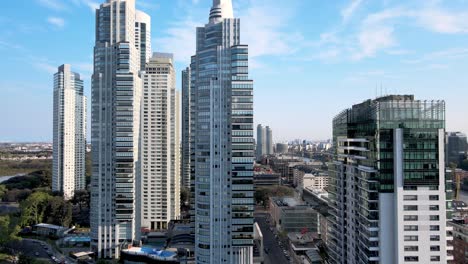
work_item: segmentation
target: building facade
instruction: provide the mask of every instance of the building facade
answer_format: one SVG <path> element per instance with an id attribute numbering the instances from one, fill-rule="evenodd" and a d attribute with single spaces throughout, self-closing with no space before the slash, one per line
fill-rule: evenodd
<path id="1" fill-rule="evenodd" d="M 448 166 L 451 162 L 457 165 L 458 166 L 460 166 L 462 161 L 467 157 L 468 145 L 467 141 L 467 137 L 464 133 L 458 132 L 449 132 L 447 133 L 446 144 L 447 142 L 446 151 L 446 161 Z"/>
<path id="2" fill-rule="evenodd" d="M 265 137 L 266 137 L 265 141 L 266 147 L 266 153 L 267 155 L 271 155 L 274 154 L 273 144 L 273 140 L 272 129 L 268 126 L 266 126 L 265 131 Z"/>
<path id="3" fill-rule="evenodd" d="M 257 127 L 257 133 L 256 148 L 257 160 L 261 160 L 261 159 L 266 153 L 266 131 L 264 127 L 260 124 Z"/>
<path id="4" fill-rule="evenodd" d="M 253 166 L 255 155 L 253 132 L 253 81 L 248 78 L 248 46 L 240 44 L 240 20 L 233 16 L 232 4 L 230 0 L 214 0 L 210 13 L 209 23 L 202 27 L 197 28 L 197 42 L 196 55 L 192 57 L 191 70 L 191 84 L 194 112 L 192 116 L 194 167 L 195 200 L 196 248 L 195 247 L 196 263 L 253 263 L 253 213 L 254 209 L 253 186 Z"/>
<path id="5" fill-rule="evenodd" d="M 333 166 L 329 191 L 331 202 L 331 232 L 328 238 L 328 247 L 334 263 L 352 264 L 357 263 L 381 264 L 400 263 L 446 263 L 454 258 L 447 243 L 451 238 L 447 234 L 447 203 L 451 199 L 450 184 L 446 185 L 444 152 L 445 146 L 445 103 L 441 101 L 418 101 L 412 96 L 404 96 L 394 95 L 366 101 L 340 113 L 333 121 L 333 136 L 336 159 Z"/>
<path id="6" fill-rule="evenodd" d="M 137 230 L 136 209 L 137 174 L 140 168 L 139 163 L 141 84 L 139 73 L 143 64 L 140 59 L 148 57 L 148 46 L 142 50 L 143 35 L 147 45 L 151 38 L 149 32 L 143 32 L 143 24 L 149 24 L 149 17 L 135 9 L 135 0 L 108 0 L 96 10 L 96 37 L 94 51 L 94 72 L 92 78 L 92 126 L 91 130 L 92 152 L 91 205 L 90 219 L 91 231 L 91 246 L 99 258 L 119 258 L 120 249 L 131 245 L 135 241 Z"/>
<path id="7" fill-rule="evenodd" d="M 142 108 L 141 117 L 140 173 L 138 183 L 137 199 L 139 203 L 136 210 L 140 212 L 141 226 L 137 230 L 144 228 L 155 230 L 167 229 L 169 221 L 180 217 L 180 181 L 179 152 L 180 148 L 178 132 L 178 105 L 176 91 L 176 76 L 173 64 L 173 54 L 155 53 L 149 61 L 141 75 L 143 86 Z"/>
<path id="8" fill-rule="evenodd" d="M 71 66 L 66 64 L 58 67 L 58 72 L 54 74 L 53 131 L 53 165 L 52 190 L 58 192 L 62 192 L 65 199 L 72 199 L 75 191 L 85 189 L 85 167 L 86 145 L 86 112 L 87 100 L 83 93 L 83 81 L 77 73 L 71 72 Z"/>
<path id="9" fill-rule="evenodd" d="M 191 112 L 191 94 L 190 84 L 191 74 L 190 67 L 188 67 L 182 71 L 182 136 L 181 171 L 181 187 L 190 190 L 191 186 L 191 171 L 190 167 L 191 163 Z"/>

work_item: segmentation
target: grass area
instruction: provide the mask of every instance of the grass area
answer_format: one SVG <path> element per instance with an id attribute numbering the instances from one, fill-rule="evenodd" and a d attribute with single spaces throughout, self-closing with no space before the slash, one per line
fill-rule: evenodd
<path id="1" fill-rule="evenodd" d="M 39 170 L 50 170 L 52 165 L 52 160 L 32 160 L 20 161 L 4 160 L 0 160 L 0 176 L 13 176 L 19 174 L 27 174 Z"/>

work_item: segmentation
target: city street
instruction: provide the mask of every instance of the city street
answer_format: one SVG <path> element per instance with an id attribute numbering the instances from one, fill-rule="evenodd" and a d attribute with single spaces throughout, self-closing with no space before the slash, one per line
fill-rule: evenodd
<path id="1" fill-rule="evenodd" d="M 283 250 L 279 246 L 277 241 L 274 235 L 271 231 L 269 225 L 266 221 L 268 214 L 255 214 L 255 220 L 258 224 L 262 232 L 264 241 L 264 248 L 268 248 L 268 253 L 265 253 L 265 264 L 289 264 L 290 262 L 288 261 L 283 253 Z"/>

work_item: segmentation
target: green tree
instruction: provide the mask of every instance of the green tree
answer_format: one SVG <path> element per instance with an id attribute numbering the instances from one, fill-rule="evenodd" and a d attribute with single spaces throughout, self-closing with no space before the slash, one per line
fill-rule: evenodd
<path id="1" fill-rule="evenodd" d="M 45 222 L 56 225 L 64 226 L 69 227 L 72 221 L 72 206 L 70 202 L 66 201 L 60 196 L 55 196 L 48 199 L 48 204 L 44 216 Z"/>
<path id="2" fill-rule="evenodd" d="M 21 223 L 22 226 L 34 225 L 43 222 L 46 208 L 47 210 L 48 202 L 52 197 L 48 194 L 43 192 L 33 192 L 25 201 L 21 202 L 20 206 L 22 214 Z"/>
<path id="3" fill-rule="evenodd" d="M 18 231 L 19 233 L 18 219 L 9 215 L 4 215 L 6 216 L 0 216 L 0 246 L 5 246 L 7 243 L 18 240 L 20 239 L 17 237 Z"/>
<path id="4" fill-rule="evenodd" d="M 90 204 L 90 195 L 89 191 L 85 190 L 76 190 L 73 198 L 71 201 L 74 205 L 78 205 L 79 207 L 80 212 L 82 211 L 83 207 L 85 208 L 89 208 Z"/>
<path id="5" fill-rule="evenodd" d="M 7 191 L 7 189 L 5 185 L 0 185 L 0 201 L 4 199 L 3 198 L 5 194 Z"/>

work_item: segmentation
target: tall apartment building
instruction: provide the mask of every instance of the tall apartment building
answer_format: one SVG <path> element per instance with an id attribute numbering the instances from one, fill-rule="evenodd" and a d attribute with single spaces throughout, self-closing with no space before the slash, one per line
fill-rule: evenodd
<path id="1" fill-rule="evenodd" d="M 190 167 L 191 161 L 191 141 L 190 137 L 191 133 L 191 91 L 190 84 L 191 74 L 190 67 L 188 67 L 182 71 L 182 135 L 181 168 L 181 187 L 188 189 L 192 188 L 191 187 L 191 171 Z"/>
<path id="2" fill-rule="evenodd" d="M 195 247 L 196 263 L 253 263 L 253 218 L 254 206 L 253 175 L 254 151 L 253 124 L 253 82 L 248 75 L 248 46 L 240 44 L 240 20 L 233 16 L 232 4 L 230 0 L 214 0 L 210 13 L 209 23 L 202 27 L 197 28 L 197 44 L 196 55 L 192 57 L 191 70 L 191 86 L 195 113 L 191 117 L 193 121 L 193 137 L 195 200 Z"/>
<path id="3" fill-rule="evenodd" d="M 139 168 L 139 164 L 141 80 L 139 73 L 142 67 L 141 58 L 146 57 L 148 50 L 142 49 L 143 35 L 147 41 L 151 39 L 149 31 L 143 32 L 142 24 L 149 24 L 149 17 L 135 9 L 135 0 L 106 0 L 96 11 L 96 36 L 94 51 L 94 72 L 92 78 L 92 128 L 91 132 L 92 150 L 91 207 L 90 217 L 91 231 L 91 246 L 99 258 L 119 258 L 119 249 L 132 244 L 136 237 L 136 189 L 137 185 L 136 178 Z"/>
<path id="4" fill-rule="evenodd" d="M 53 166 L 52 191 L 63 192 L 64 199 L 71 199 L 75 191 L 85 189 L 85 167 L 86 145 L 86 110 L 87 100 L 83 93 L 83 81 L 77 73 L 71 72 L 71 66 L 67 64 L 58 67 L 58 72 L 54 74 L 53 121 Z"/>
<path id="5" fill-rule="evenodd" d="M 274 154 L 273 145 L 273 140 L 272 131 L 270 127 L 268 126 L 266 126 L 265 131 L 266 138 L 265 142 L 266 146 L 266 154 L 270 155 Z"/>
<path id="6" fill-rule="evenodd" d="M 452 238 L 447 235 L 447 221 L 450 215 L 447 205 L 451 200 L 450 183 L 446 185 L 444 152 L 445 146 L 445 101 L 420 101 L 411 96 L 392 95 L 364 102 L 344 111 L 333 119 L 333 136 L 336 158 L 332 171 L 330 184 L 331 214 L 331 233 L 328 239 L 328 246 L 333 263 L 353 264 L 358 263 L 376 264 L 411 263 L 446 263 L 453 258 L 450 252 L 453 248 L 447 244 Z"/>
<path id="7" fill-rule="evenodd" d="M 141 138 L 140 155 L 141 171 L 137 196 L 140 202 L 137 206 L 141 219 L 141 227 L 153 230 L 167 229 L 170 220 L 180 218 L 180 189 L 179 136 L 178 104 L 176 96 L 176 75 L 174 69 L 173 55 L 165 53 L 155 53 L 149 61 L 141 75 L 143 83 L 143 89 L 141 121 Z"/>
<path id="8" fill-rule="evenodd" d="M 257 127 L 257 133 L 256 148 L 257 160 L 260 160 L 267 152 L 266 147 L 267 149 L 266 142 L 266 131 L 264 127 L 260 124 Z"/>

